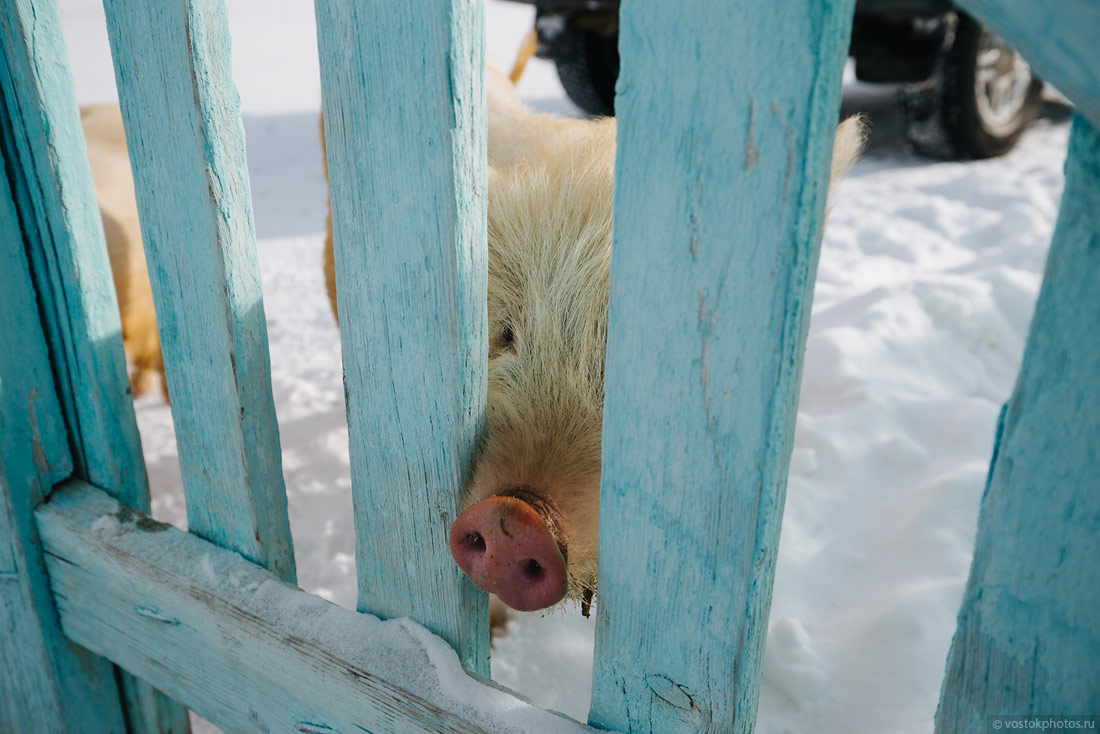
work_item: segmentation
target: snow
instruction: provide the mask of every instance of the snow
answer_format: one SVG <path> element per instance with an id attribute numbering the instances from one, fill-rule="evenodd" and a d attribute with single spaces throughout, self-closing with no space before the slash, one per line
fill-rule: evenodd
<path id="1" fill-rule="evenodd" d="M 104 538 L 108 538 L 118 533 L 120 529 L 120 525 L 117 518 L 112 515 L 102 515 L 90 524 L 90 528 L 97 537 Z"/>
<path id="2" fill-rule="evenodd" d="M 837 193 L 821 256 L 765 659 L 758 730 L 762 734 L 871 731 L 913 734 L 930 730 L 958 606 L 968 573 L 977 515 L 998 412 L 1013 386 L 1061 192 L 1067 109 L 1055 99 L 1012 154 L 989 162 L 935 163 L 906 154 L 892 116 L 892 90 L 847 80 L 844 111 L 868 113 L 873 126 L 869 150 Z M 338 335 L 325 298 L 320 267 L 326 197 L 317 129 L 319 86 L 311 3 L 277 0 L 234 0 L 230 7 L 236 73 L 242 99 L 285 472 L 299 581 L 305 589 L 350 609 L 355 606 L 354 540 Z M 518 615 L 493 648 L 494 679 L 583 721 L 589 704 L 594 623 L 572 609 Z M 184 527 L 185 513 L 169 409 L 156 395 L 139 399 L 137 409 L 158 518 Z M 115 99 L 99 4 L 60 0 L 81 103 Z M 531 7 L 491 0 L 487 3 L 488 52 L 507 66 L 532 22 Z M 520 94 L 539 110 L 576 115 L 548 63 L 532 60 L 520 85 Z M 450 653 L 409 622 L 401 622 L 433 661 Z M 195 731 L 216 731 L 201 721 Z M 455 700 L 471 693 L 455 687 Z"/>

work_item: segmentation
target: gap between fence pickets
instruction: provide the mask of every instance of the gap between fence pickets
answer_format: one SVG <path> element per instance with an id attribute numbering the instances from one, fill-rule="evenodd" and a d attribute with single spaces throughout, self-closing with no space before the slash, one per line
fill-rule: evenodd
<path id="1" fill-rule="evenodd" d="M 506 689 L 466 674 L 451 647 L 408 618 L 386 621 L 340 607 L 283 582 L 269 572 L 238 555 L 123 506 L 97 488 L 76 480 L 59 485 L 35 515 L 63 630 L 74 641 L 116 662 L 222 727 L 278 731 L 306 728 L 340 732 L 537 732 L 577 734 L 597 731 L 521 698 Z"/>

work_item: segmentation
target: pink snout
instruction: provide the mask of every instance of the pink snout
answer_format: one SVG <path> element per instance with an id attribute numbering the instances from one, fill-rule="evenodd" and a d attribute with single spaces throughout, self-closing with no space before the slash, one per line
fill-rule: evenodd
<path id="1" fill-rule="evenodd" d="M 450 550 L 459 567 L 483 590 L 494 593 L 508 606 L 520 611 L 531 611 L 552 606 L 565 596 L 567 585 L 565 560 L 555 538 L 532 505 L 515 497 L 493 496 L 476 503 L 461 514 L 452 527 L 450 534 Z"/>

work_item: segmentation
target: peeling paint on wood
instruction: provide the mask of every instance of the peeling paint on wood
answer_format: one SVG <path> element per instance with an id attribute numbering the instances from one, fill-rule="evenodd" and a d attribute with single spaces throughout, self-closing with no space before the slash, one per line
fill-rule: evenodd
<path id="1" fill-rule="evenodd" d="M 192 528 L 224 549 L 119 505 L 109 494 L 143 511 L 148 501 L 99 226 L 53 0 L 15 0 L 0 7 L 0 171 L 0 260 L 0 313 L 13 315 L 0 332 L 0 630 L 0 731 L 186 731 L 179 707 L 69 639 L 131 668 L 229 730 L 348 732 L 592 731 L 514 698 L 491 712 L 478 706 L 502 692 L 490 682 L 457 696 L 433 677 L 454 656 L 418 627 L 391 620 L 387 638 L 373 618 L 338 608 L 276 579 L 294 580 L 238 101 L 231 82 L 225 0 L 105 0 L 165 354 Z M 592 723 L 632 731 L 753 731 L 772 582 L 839 88 L 853 0 L 756 4 L 741 0 L 716 8 L 635 0 L 623 7 L 620 128 L 601 510 L 601 581 Z M 327 0 L 316 5 L 328 135 L 356 513 L 360 607 L 388 618 L 410 614 L 452 643 L 469 671 L 488 671 L 485 598 L 448 557 L 446 537 L 483 423 L 485 380 L 485 142 L 481 5 L 478 0 L 411 2 Z M 935 724 L 941 734 L 975 731 L 990 713 L 1092 713 L 1100 709 L 1099 557 L 1100 273 L 1100 97 L 1093 4 L 963 0 L 1077 103 L 1062 210 L 1019 381 L 999 428 L 972 569 Z M 382 660 L 412 652 L 391 681 L 376 674 Z M 69 480 L 42 506 L 50 487 L 75 471 L 99 486 Z"/>
<path id="2" fill-rule="evenodd" d="M 40 308 L 50 346 L 54 374 L 69 431 L 76 473 L 132 507 L 149 511 L 147 479 L 130 392 L 115 295 L 99 212 L 96 202 L 56 5 L 52 0 L 30 0 L 4 4 L 0 14 L 6 46 L 0 80 L 4 99 L 3 136 L 13 162 L 11 173 L 24 239 L 28 243 Z M 125 690 L 131 734 L 153 729 L 164 734 L 190 730 L 185 709 L 124 673 L 119 678 Z"/>
<path id="3" fill-rule="evenodd" d="M 83 137 L 57 11 L 52 0 L 21 0 L 4 4 L 0 12 L 5 44 L 0 79 L 4 100 L 4 138 L 12 164 L 12 188 L 33 267 L 33 272 L 68 423 L 72 426 L 77 472 L 134 508 L 149 509 L 145 469 L 129 391 L 117 305 Z"/>
<path id="4" fill-rule="evenodd" d="M 987 715 L 1092 715 L 1100 712 L 1100 131 L 1079 114 L 1074 121 L 1066 166 L 1066 186 L 1018 382 L 1001 418 L 994 455 L 982 504 L 974 559 L 948 661 L 936 723 L 936 734 L 961 734 L 985 729 Z"/>
<path id="5" fill-rule="evenodd" d="M 409 615 L 453 644 L 469 670 L 488 675 L 487 597 L 457 567 L 449 553 L 448 534 L 471 468 L 476 441 L 484 425 L 487 361 L 486 134 L 482 0 L 328 0 L 317 3 L 318 31 L 352 470 L 360 609 L 387 618 Z"/>
<path id="6" fill-rule="evenodd" d="M 223 0 L 153 3 L 142 0 L 107 0 L 104 4 L 155 305 L 177 437 L 190 531 L 267 566 L 286 581 L 295 578 L 278 433 L 270 383 L 270 366 L 238 96 L 232 80 L 226 10 Z"/>
<path id="7" fill-rule="evenodd" d="M 620 52 L 623 60 L 616 104 L 619 128 L 600 517 L 600 583 L 591 724 L 639 732 L 751 732 L 754 726 L 777 546 L 839 98 L 853 6 L 852 1 L 704 4 L 635 0 L 621 8 Z"/>

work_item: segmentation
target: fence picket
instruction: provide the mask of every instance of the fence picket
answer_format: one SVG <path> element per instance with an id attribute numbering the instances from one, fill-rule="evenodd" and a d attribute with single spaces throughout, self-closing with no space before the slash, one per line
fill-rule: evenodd
<path id="1" fill-rule="evenodd" d="M 949 658 L 934 730 L 939 734 L 985 730 L 988 714 L 1036 715 L 1094 714 L 1100 710 L 1100 537 L 1100 290 L 1100 130 L 1080 115 L 1074 121 L 1066 167 L 1066 188 L 1016 388 L 1002 415 L 990 473 L 982 503 L 975 554 Z"/>
<path id="2" fill-rule="evenodd" d="M 29 237 L 38 240 L 29 252 L 35 263 L 36 286 L 42 300 L 52 349 L 66 358 L 55 362 L 57 369 L 66 371 L 59 383 L 68 421 L 74 427 L 75 461 L 80 474 L 136 509 L 148 511 L 149 499 L 144 463 L 127 380 L 117 306 L 71 79 L 56 6 L 49 0 L 6 4 L 0 14 L 8 39 L 22 39 L 4 57 L 3 92 L 9 118 L 5 133 L 10 136 L 14 192 Z"/>
<path id="3" fill-rule="evenodd" d="M 959 4 L 1001 35 L 1032 64 L 1039 75 L 1069 97 L 1082 113 L 1096 125 L 1100 125 L 1100 46 L 1096 44 L 1097 30 L 1100 26 L 1100 5 L 1092 0 L 1060 0 L 1056 4 L 1040 0 L 960 0 Z"/>
<path id="4" fill-rule="evenodd" d="M 592 725 L 634 731 L 753 731 L 775 561 L 834 133 L 853 5 L 851 1 L 730 2 L 717 6 L 636 0 L 621 7 L 618 150 L 600 518 L 600 583 Z"/>
<path id="5" fill-rule="evenodd" d="M 238 96 L 232 81 L 226 11 L 224 0 L 197 0 L 185 3 L 150 3 L 143 0 L 106 0 L 104 5 L 132 167 L 177 436 L 190 530 L 267 567 L 287 581 L 295 579 L 278 432 L 271 392 L 270 368 Z"/>
<path id="6" fill-rule="evenodd" d="M 61 631 L 32 514 L 54 484 L 73 471 L 64 418 L 54 386 L 46 340 L 39 317 L 17 213 L 5 175 L 0 175 L 0 313 L 5 315 L 0 334 L 0 490 L 0 732 L 115 732 L 124 730 L 124 720 L 111 663 L 69 642 Z M 0 170 L 4 170 L 6 151 L 0 149 Z"/>
<path id="7" fill-rule="evenodd" d="M 475 442 L 484 423 L 487 348 L 486 301 L 487 266 L 485 208 L 487 178 L 482 5 L 481 0 L 439 0 L 394 3 L 389 0 L 326 0 L 316 3 L 330 181 L 355 509 L 360 609 L 388 618 L 410 615 L 455 646 L 464 665 L 479 674 L 488 674 L 487 608 L 485 595 L 462 574 L 448 553 L 448 533 L 472 463 Z"/>
<path id="8" fill-rule="evenodd" d="M 57 7 L 52 0 L 6 3 L 0 11 L 0 22 L 10 45 L 2 57 L 0 79 L 4 103 L 3 137 L 11 158 L 10 181 L 34 267 L 33 272 L 58 390 L 70 436 L 75 475 L 87 479 L 132 508 L 148 512 L 150 503 L 145 466 L 129 389 L 118 314 L 99 212 L 96 204 Z M 147 728 L 164 733 L 189 731 L 186 709 L 124 672 L 118 677 L 126 695 L 127 720 L 135 734 Z"/>
<path id="9" fill-rule="evenodd" d="M 447 647 L 405 622 L 379 623 L 280 582 L 295 579 L 238 100 L 231 78 L 225 0 L 104 0 L 173 405 L 192 536 L 148 518 L 149 500 L 100 227 L 54 0 L 13 0 L 0 13 L 0 315 L 0 533 L 0 731 L 187 732 L 186 710 L 98 654 L 125 665 L 227 728 L 314 731 L 593 731 L 460 673 Z M 615 235 L 604 420 L 598 618 L 591 725 L 632 732 L 753 731 L 840 82 L 855 0 L 695 3 L 633 0 L 622 8 Z M 411 615 L 454 647 L 467 671 L 488 674 L 487 599 L 449 558 L 447 537 L 484 423 L 486 375 L 485 114 L 482 0 L 317 0 L 356 523 L 359 608 L 387 618 Z M 1037 0 L 960 0 L 1015 45 L 1077 104 L 1062 206 L 1020 376 L 999 425 L 973 562 L 936 716 L 937 734 L 980 730 L 991 713 L 1041 715 L 1100 711 L 1099 556 L 1100 314 L 1100 89 L 1093 33 L 1100 11 L 1086 0 L 1051 8 Z"/>

